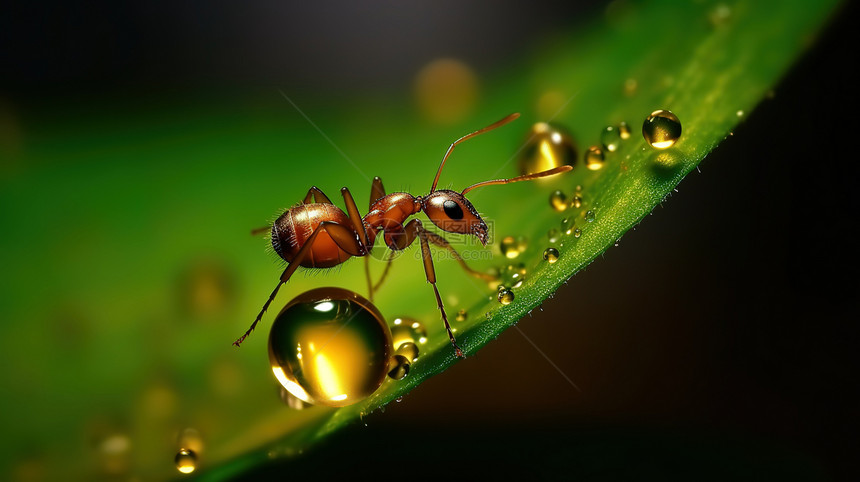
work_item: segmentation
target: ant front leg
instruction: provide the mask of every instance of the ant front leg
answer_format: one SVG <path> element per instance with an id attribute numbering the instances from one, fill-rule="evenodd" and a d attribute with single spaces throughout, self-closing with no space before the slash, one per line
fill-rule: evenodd
<path id="1" fill-rule="evenodd" d="M 468 265 L 456 249 L 443 237 L 426 229 L 425 231 L 429 242 L 441 248 L 446 249 L 466 273 L 476 278 L 490 282 L 499 280 L 498 276 L 473 269 Z M 386 229 L 386 231 L 392 243 L 391 250 L 388 251 L 386 258 L 386 265 L 379 280 L 374 286 L 373 290 L 378 291 L 388 275 L 392 262 L 394 258 L 393 254 L 395 251 L 405 249 L 406 245 L 398 246 L 398 244 L 405 244 L 404 230 L 398 226 L 394 226 Z"/>
<path id="2" fill-rule="evenodd" d="M 238 347 L 254 329 L 276 296 L 281 286 L 287 282 L 310 253 L 313 245 L 319 233 L 324 230 L 339 247 L 352 256 L 363 256 L 367 251 L 366 247 L 362 244 L 356 233 L 349 227 L 328 221 L 323 221 L 314 230 L 288 265 L 282 274 L 278 283 L 249 329 L 232 344 Z"/>
<path id="3" fill-rule="evenodd" d="M 488 273 L 477 271 L 469 267 L 463 258 L 449 242 L 443 237 L 435 233 L 425 230 L 428 240 L 435 245 L 448 250 L 451 255 L 469 275 L 487 281 L 496 281 L 498 277 Z"/>
<path id="4" fill-rule="evenodd" d="M 436 299 L 438 308 L 440 310 L 446 331 L 453 346 L 457 357 L 465 358 L 465 355 L 458 345 L 454 336 L 448 320 L 440 294 L 436 285 L 436 275 L 428 240 L 428 233 L 423 227 L 421 220 L 414 219 L 404 226 L 403 239 L 403 243 L 407 246 L 413 242 L 416 236 L 419 237 L 426 278 L 426 280 L 432 285 Z"/>

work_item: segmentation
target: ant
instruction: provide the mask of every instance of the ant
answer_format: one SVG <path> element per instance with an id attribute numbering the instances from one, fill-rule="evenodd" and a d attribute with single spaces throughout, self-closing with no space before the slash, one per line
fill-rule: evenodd
<path id="1" fill-rule="evenodd" d="M 346 206 L 346 213 L 339 208 L 317 187 L 310 188 L 302 203 L 286 210 L 270 227 L 253 230 L 252 235 L 271 231 L 271 243 L 276 253 L 288 263 L 278 283 L 249 329 L 232 344 L 238 347 L 254 329 L 284 283 L 288 281 L 299 266 L 310 268 L 329 268 L 342 263 L 352 257 L 367 257 L 377 237 L 381 232 L 389 249 L 387 264 L 379 282 L 374 287 L 366 258 L 365 269 L 371 300 L 375 288 L 379 288 L 386 276 L 395 252 L 403 250 L 419 238 L 426 279 L 432 286 L 445 328 L 458 357 L 465 357 L 455 340 L 437 286 L 434 266 L 429 247 L 430 243 L 448 250 L 468 273 L 478 277 L 491 280 L 496 277 L 470 269 L 453 247 L 443 237 L 425 229 L 419 219 L 413 219 L 404 225 L 406 219 L 423 211 L 436 226 L 447 232 L 476 236 L 484 246 L 488 239 L 488 226 L 465 196 L 469 191 L 486 186 L 531 180 L 563 173 L 573 168 L 568 165 L 507 179 L 490 180 L 471 185 L 460 192 L 436 188 L 445 163 L 455 147 L 461 142 L 504 125 L 519 117 L 519 113 L 513 113 L 490 125 L 459 138 L 449 146 L 440 164 L 428 195 L 416 196 L 404 192 L 386 193 L 380 178 L 376 176 L 372 183 L 368 214 L 362 217 L 348 188 L 340 189 Z"/>

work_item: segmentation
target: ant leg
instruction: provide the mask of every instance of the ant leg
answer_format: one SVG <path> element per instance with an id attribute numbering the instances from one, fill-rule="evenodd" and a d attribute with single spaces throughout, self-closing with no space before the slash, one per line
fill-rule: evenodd
<path id="1" fill-rule="evenodd" d="M 377 176 L 373 178 L 369 200 L 368 211 L 373 206 L 374 202 L 385 196 L 386 193 L 380 177 Z M 368 286 L 369 298 L 373 302 L 375 289 L 371 276 L 369 258 L 365 258 L 365 273 Z"/>
<path id="2" fill-rule="evenodd" d="M 386 195 L 386 192 L 381 180 L 378 176 L 373 179 L 371 190 L 369 205 L 369 210 L 373 203 Z"/>
<path id="3" fill-rule="evenodd" d="M 440 294 L 436 285 L 436 276 L 428 240 L 427 232 L 423 227 L 421 221 L 417 219 L 413 219 L 404 228 L 404 234 L 407 241 L 406 246 L 412 243 L 417 235 L 419 238 L 425 271 L 426 279 L 433 287 L 438 309 L 440 310 L 443 321 L 450 340 L 454 348 L 456 357 L 466 358 L 464 354 L 457 344 L 449 323 Z"/>
<path id="4" fill-rule="evenodd" d="M 361 242 L 364 246 L 368 246 L 368 242 L 367 235 L 363 219 L 359 213 L 357 206 L 348 188 L 342 187 L 341 192 L 345 202 L 348 216 L 352 224 L 355 234 L 357 234 Z"/>
<path id="5" fill-rule="evenodd" d="M 318 188 L 314 186 L 309 189 L 309 190 L 302 202 L 302 204 L 310 204 L 312 199 L 314 203 L 333 204 L 329 198 Z"/>
<path id="6" fill-rule="evenodd" d="M 368 241 L 367 234 L 363 219 L 359 212 L 356 204 L 348 188 L 344 187 L 340 190 L 346 206 L 348 216 L 352 224 L 353 232 L 358 236 L 360 243 L 365 249 L 364 253 L 359 256 L 367 255 L 372 247 Z M 365 261 L 365 273 L 369 292 L 369 296 L 372 300 L 373 293 L 368 261 Z"/>
<path id="7" fill-rule="evenodd" d="M 394 250 L 388 250 L 386 254 L 386 265 L 382 274 L 377 284 L 373 286 L 374 291 L 378 291 L 385 280 L 386 279 L 392 264 L 394 257 Z"/>
<path id="8" fill-rule="evenodd" d="M 470 268 L 453 246 L 443 237 L 435 233 L 425 230 L 429 242 L 444 249 L 448 250 L 452 256 L 468 274 L 477 278 L 487 281 L 494 281 L 498 279 L 497 277 L 488 273 L 481 272 Z"/>
<path id="9" fill-rule="evenodd" d="M 251 230 L 251 235 L 254 236 L 264 234 L 271 232 L 273 226 L 269 225 Z"/>
<path id="10" fill-rule="evenodd" d="M 364 266 L 366 282 L 368 286 L 368 297 L 369 301 L 374 302 L 374 287 L 371 276 L 370 269 L 369 257 L 364 257 Z"/>
<path id="11" fill-rule="evenodd" d="M 357 238 L 356 234 L 349 228 L 329 221 L 325 221 L 318 225 L 283 272 L 278 283 L 261 310 L 248 330 L 232 344 L 238 347 L 254 329 L 276 296 L 281 286 L 288 281 L 310 252 L 314 242 L 319 233 L 324 230 L 339 247 L 353 256 L 361 256 L 366 253 L 366 249 Z"/>

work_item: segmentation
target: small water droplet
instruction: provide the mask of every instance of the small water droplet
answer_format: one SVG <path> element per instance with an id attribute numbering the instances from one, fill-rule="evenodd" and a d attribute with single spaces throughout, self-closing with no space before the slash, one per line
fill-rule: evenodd
<path id="1" fill-rule="evenodd" d="M 570 235 L 573 230 L 575 225 L 574 221 L 570 218 L 566 217 L 561 220 L 561 232 L 566 235 Z"/>
<path id="2" fill-rule="evenodd" d="M 680 121 L 671 111 L 661 109 L 653 112 L 647 117 L 643 123 L 642 132 L 645 139 L 654 149 L 665 149 L 670 147 L 676 143 L 681 135 L 682 129 Z"/>
<path id="3" fill-rule="evenodd" d="M 744 111 L 742 110 L 738 110 L 736 113 L 737 117 L 739 117 L 739 118 L 744 116 Z"/>
<path id="4" fill-rule="evenodd" d="M 516 258 L 520 253 L 517 247 L 516 239 L 512 236 L 507 236 L 502 239 L 499 246 L 502 254 L 506 257 L 510 259 Z"/>
<path id="5" fill-rule="evenodd" d="M 590 223 L 594 221 L 595 219 L 595 215 L 594 211 L 590 210 L 588 210 L 585 214 L 585 220 Z"/>
<path id="6" fill-rule="evenodd" d="M 519 161 L 519 169 L 521 174 L 535 173 L 565 165 L 574 165 L 577 158 L 577 150 L 574 142 L 567 130 L 557 125 L 540 122 L 533 125 L 527 136 L 527 141 Z"/>
<path id="7" fill-rule="evenodd" d="M 527 269 L 523 263 L 517 263 L 515 264 L 511 264 L 505 267 L 502 273 L 501 283 L 498 288 L 499 290 L 503 290 L 509 287 L 518 288 L 524 282 Z"/>
<path id="8" fill-rule="evenodd" d="M 582 233 L 582 232 L 579 228 L 575 228 L 577 229 L 574 229 L 573 236 L 576 238 L 580 238 Z"/>
<path id="9" fill-rule="evenodd" d="M 619 148 L 620 144 L 621 137 L 618 129 L 614 126 L 608 126 L 601 132 L 601 142 L 605 150 L 609 152 L 615 152 Z"/>
<path id="10" fill-rule="evenodd" d="M 459 322 L 463 322 L 466 321 L 468 315 L 466 309 L 462 309 L 458 311 L 458 312 L 455 319 Z"/>
<path id="11" fill-rule="evenodd" d="M 413 80 L 413 93 L 419 114 L 433 122 L 440 124 L 455 124 L 471 114 L 479 97 L 480 85 L 477 74 L 471 66 L 459 60 L 452 58 L 440 58 L 431 61 L 422 67 Z"/>
<path id="12" fill-rule="evenodd" d="M 404 356 L 409 360 L 413 362 L 417 360 L 420 352 L 418 346 L 414 343 L 410 341 L 402 343 L 394 353 Z"/>
<path id="13" fill-rule="evenodd" d="M 582 198 L 579 194 L 575 195 L 571 198 L 570 207 L 577 209 L 581 207 L 583 202 Z"/>
<path id="14" fill-rule="evenodd" d="M 390 360 L 389 365 L 388 376 L 395 380 L 402 380 L 409 374 L 411 363 L 404 355 L 394 355 Z"/>
<path id="15" fill-rule="evenodd" d="M 638 88 L 638 83 L 636 79 L 632 78 L 627 78 L 624 83 L 623 90 L 624 94 L 628 97 L 632 97 L 637 92 Z"/>
<path id="16" fill-rule="evenodd" d="M 236 276 L 230 266 L 223 261 L 216 259 L 206 259 L 195 262 L 181 273 L 179 283 L 180 307 L 189 318 L 210 319 L 222 314 L 236 301 Z"/>
<path id="17" fill-rule="evenodd" d="M 590 170 L 598 170 L 603 168 L 605 158 L 602 150 L 596 146 L 591 146 L 586 152 L 584 162 L 585 160 L 585 166 Z"/>
<path id="18" fill-rule="evenodd" d="M 513 302 L 515 297 L 512 291 L 505 288 L 499 291 L 497 297 L 499 302 L 503 305 L 508 305 Z"/>
<path id="19" fill-rule="evenodd" d="M 547 235 L 549 243 L 554 243 L 558 242 L 560 234 L 559 230 L 553 228 L 548 231 Z"/>
<path id="20" fill-rule="evenodd" d="M 544 251 L 543 256 L 548 263 L 553 264 L 557 261 L 559 257 L 559 253 L 557 249 L 553 248 L 548 248 Z"/>
<path id="21" fill-rule="evenodd" d="M 400 396 L 395 399 L 396 404 L 397 403 L 398 403 L 402 402 L 403 398 L 403 396 Z"/>
<path id="22" fill-rule="evenodd" d="M 384 380 L 393 346 L 390 331 L 382 316 L 374 305 L 356 293 L 338 288 L 321 288 L 306 292 L 291 300 L 277 316 L 271 328 L 269 339 L 269 356 L 272 372 L 281 385 L 294 396 L 307 403 L 339 407 L 349 405 L 365 398 L 374 392 Z"/>
<path id="23" fill-rule="evenodd" d="M 427 332 L 425 327 L 418 321 L 414 319 L 406 317 L 399 317 L 394 319 L 393 324 L 394 325 L 391 329 L 393 346 L 399 346 L 406 342 L 412 342 L 420 346 L 427 342 Z"/>
<path id="24" fill-rule="evenodd" d="M 566 196 L 562 191 L 556 189 L 550 196 L 549 201 L 552 208 L 557 211 L 562 212 L 568 208 Z"/>
<path id="25" fill-rule="evenodd" d="M 624 140 L 629 139 L 631 135 L 631 131 L 629 125 L 625 122 L 623 121 L 619 123 L 618 128 L 619 135 L 622 140 Z"/>
<path id="26" fill-rule="evenodd" d="M 178 471 L 184 474 L 192 473 L 196 469 L 197 459 L 196 454 L 192 451 L 188 449 L 182 448 L 177 453 L 174 460 Z"/>
<path id="27" fill-rule="evenodd" d="M 730 20 L 731 16 L 731 8 L 725 4 L 722 3 L 717 5 L 709 11 L 708 16 L 709 21 L 713 27 L 719 27 L 726 24 Z"/>

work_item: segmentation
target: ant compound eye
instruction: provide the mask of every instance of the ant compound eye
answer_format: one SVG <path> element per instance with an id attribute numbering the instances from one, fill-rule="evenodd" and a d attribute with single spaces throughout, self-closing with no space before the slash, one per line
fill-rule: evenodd
<path id="1" fill-rule="evenodd" d="M 445 213 L 449 218 L 457 220 L 463 219 L 464 213 L 460 205 L 454 201 L 448 200 L 443 203 L 443 209 Z"/>

